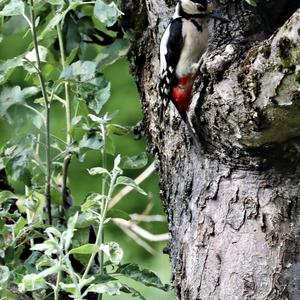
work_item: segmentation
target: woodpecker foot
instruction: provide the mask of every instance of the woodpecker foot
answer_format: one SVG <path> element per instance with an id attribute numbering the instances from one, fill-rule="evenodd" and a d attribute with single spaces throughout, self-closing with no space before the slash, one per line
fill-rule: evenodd
<path id="1" fill-rule="evenodd" d="M 198 72 L 204 74 L 202 73 L 206 73 L 206 58 L 207 52 L 205 52 L 200 59 L 198 63 L 199 65 L 199 67 Z"/>
<path id="2" fill-rule="evenodd" d="M 201 64 L 201 60 L 200 58 L 199 62 L 195 63 L 192 64 L 191 69 L 191 75 L 192 73 L 194 78 L 195 77 L 199 74 Z"/>

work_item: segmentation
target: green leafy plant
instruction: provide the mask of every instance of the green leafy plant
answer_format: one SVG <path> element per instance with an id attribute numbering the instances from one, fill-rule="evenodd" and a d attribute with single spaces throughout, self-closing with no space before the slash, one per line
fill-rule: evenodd
<path id="1" fill-rule="evenodd" d="M 25 50 L 17 56 L 0 62 L 0 116 L 12 124 L 18 125 L 18 113 L 31 124 L 30 134 L 23 132 L 7 142 L 1 149 L 0 166 L 13 181 L 23 184 L 25 193 L 20 195 L 8 190 L 0 192 L 0 299 L 20 299 L 25 294 L 28 299 L 91 299 L 92 293 L 102 299 L 102 294 L 117 295 L 122 292 L 145 300 L 141 293 L 124 283 L 119 278 L 126 277 L 167 292 L 169 286 L 163 284 L 156 274 L 135 264 L 122 264 L 123 250 L 116 241 L 104 242 L 105 227 L 109 222 L 121 227 L 125 224 L 124 230 L 138 241 L 145 231 L 141 231 L 136 221 L 132 229 L 128 227 L 132 219 L 125 211 L 114 209 L 114 205 L 132 189 L 143 195 L 148 195 L 137 185 L 154 171 L 152 164 L 135 180 L 124 175 L 123 169 L 136 169 L 145 167 L 149 161 L 145 153 L 129 157 L 117 156 L 112 136 L 130 134 L 130 129 L 113 122 L 114 113 L 103 112 L 103 107 L 110 98 L 111 83 L 102 75 L 104 68 L 126 54 L 129 46 L 128 36 L 115 24 L 122 14 L 113 1 L 109 4 L 103 1 L 59 0 L 44 1 L 40 0 L 9 0 L 0 2 L 0 41 L 8 35 L 22 35 Z M 79 203 L 72 201 L 72 194 L 68 187 L 69 169 L 73 160 L 84 162 L 88 151 L 98 151 L 103 165 L 87 169 L 85 176 L 99 176 L 99 192 L 87 194 L 84 200 Z M 51 115 L 58 107 L 62 107 L 65 114 L 65 129 L 63 137 L 55 135 L 51 129 L 53 125 Z M 13 75 L 21 70 L 24 75 L 24 84 L 14 84 Z M 115 156 L 113 166 L 109 169 L 107 155 Z M 88 46 L 95 41 L 99 44 L 94 51 Z M 89 232 L 95 232 L 95 240 L 89 238 Z M 143 241 L 143 246 L 151 252 L 151 247 Z M 126 187 L 119 192 L 121 185 Z"/>

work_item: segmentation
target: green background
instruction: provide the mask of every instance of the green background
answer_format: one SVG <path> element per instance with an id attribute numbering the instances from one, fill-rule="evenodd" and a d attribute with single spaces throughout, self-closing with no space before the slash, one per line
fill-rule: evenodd
<path id="1" fill-rule="evenodd" d="M 103 112 L 109 112 L 118 111 L 118 115 L 114 118 L 114 122 L 124 125 L 132 126 L 142 119 L 141 107 L 136 86 L 132 77 L 129 73 L 129 65 L 125 58 L 105 69 L 105 77 L 112 82 L 112 92 L 110 100 L 105 106 Z M 106 241 L 114 240 L 119 243 L 124 250 L 124 263 L 131 262 L 137 263 L 142 266 L 151 269 L 157 273 L 165 284 L 170 282 L 170 268 L 168 256 L 162 253 L 162 249 L 166 246 L 166 242 L 152 244 L 158 254 L 154 256 L 148 253 L 114 225 L 109 225 L 105 233 Z M 69 187 L 76 203 L 80 203 L 88 192 L 99 192 L 100 186 L 99 178 L 88 176 L 86 169 L 101 165 L 100 152 L 92 151 L 88 154 L 85 162 L 81 163 L 73 158 L 70 169 Z M 151 194 L 149 198 L 132 191 L 116 206 L 130 213 L 142 213 L 149 202 L 153 203 L 151 214 L 164 214 L 160 203 L 158 181 L 157 175 L 153 174 L 140 186 L 147 192 Z M 34 130 L 29 119 L 23 117 L 26 110 L 18 106 L 12 108 L 10 112 L 12 118 L 17 118 L 17 124 L 8 124 L 7 120 L 0 120 L 0 147 L 13 136 L 27 134 Z M 12 58 L 25 50 L 30 40 L 28 35 L 24 37 L 23 33 L 5 37 L 0 46 L 0 60 Z M 127 155 L 133 155 L 145 151 L 146 147 L 145 140 L 134 140 L 132 135 L 115 138 L 116 152 Z M 64 111 L 60 104 L 56 103 L 52 108 L 51 123 L 51 131 L 58 136 L 65 137 Z M 154 288 L 146 288 L 142 285 L 130 280 L 130 285 L 138 289 L 148 299 L 173 299 L 173 292 L 165 293 Z M 159 223 L 141 223 L 142 227 L 156 234 L 168 232 L 166 223 Z M 20 68 L 11 76 L 10 85 L 18 84 L 22 86 L 27 85 L 24 81 L 24 72 Z M 120 296 L 110 297 L 105 295 L 103 299 L 119 299 L 125 300 L 133 298 L 122 293 Z M 128 170 L 125 175 L 135 178 L 144 170 Z M 13 182 L 16 193 L 24 193 L 22 184 Z M 108 159 L 111 165 L 113 157 Z"/>

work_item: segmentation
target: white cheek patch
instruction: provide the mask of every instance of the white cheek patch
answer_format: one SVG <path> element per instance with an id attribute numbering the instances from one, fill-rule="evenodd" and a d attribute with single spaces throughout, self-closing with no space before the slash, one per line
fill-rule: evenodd
<path id="1" fill-rule="evenodd" d="M 181 0 L 181 4 L 184 11 L 189 14 L 197 14 L 198 12 L 197 5 L 193 2 L 189 0 Z"/>

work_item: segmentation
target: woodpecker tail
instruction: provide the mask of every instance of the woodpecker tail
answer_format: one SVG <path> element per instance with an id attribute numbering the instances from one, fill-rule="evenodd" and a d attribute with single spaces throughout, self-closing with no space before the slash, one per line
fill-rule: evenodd
<path id="1" fill-rule="evenodd" d="M 201 145 L 197 136 L 197 134 L 193 126 L 189 117 L 188 116 L 186 111 L 179 111 L 180 114 L 182 119 L 186 125 L 188 129 L 190 136 L 192 137 L 193 143 L 194 144 L 199 155 L 202 153 L 202 149 Z"/>

